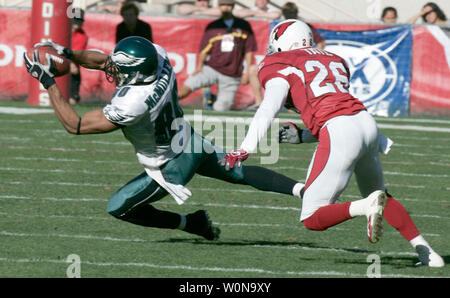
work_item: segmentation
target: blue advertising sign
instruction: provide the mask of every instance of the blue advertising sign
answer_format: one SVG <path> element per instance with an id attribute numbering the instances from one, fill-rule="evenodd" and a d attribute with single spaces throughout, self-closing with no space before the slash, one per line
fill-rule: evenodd
<path id="1" fill-rule="evenodd" d="M 404 25 L 375 30 L 361 31 L 334 31 L 317 29 L 326 41 L 326 50 L 334 53 L 345 59 L 349 67 L 351 75 L 350 88 L 351 94 L 362 101 L 371 114 L 381 116 L 408 116 L 409 112 L 410 83 L 411 79 L 412 33 L 412 26 Z"/>

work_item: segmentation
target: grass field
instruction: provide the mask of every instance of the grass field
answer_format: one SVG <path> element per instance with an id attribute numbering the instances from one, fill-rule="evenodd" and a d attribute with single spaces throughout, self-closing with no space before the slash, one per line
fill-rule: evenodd
<path id="1" fill-rule="evenodd" d="M 418 258 L 411 246 L 394 229 L 387 225 L 382 240 L 377 244 L 369 244 L 366 235 L 366 218 L 356 218 L 322 232 L 307 231 L 298 221 L 302 200 L 290 196 L 256 191 L 250 187 L 236 185 L 197 176 L 186 186 L 194 193 L 185 205 L 178 206 L 170 196 L 154 204 L 158 208 L 187 213 L 200 209 L 207 209 L 212 219 L 222 230 L 221 239 L 211 242 L 178 230 L 149 229 L 120 221 L 106 213 L 106 204 L 109 197 L 120 187 L 143 171 L 136 159 L 133 148 L 118 131 L 110 134 L 90 136 L 73 136 L 65 132 L 54 114 L 42 108 L 42 113 L 25 115 L 0 112 L 0 277 L 66 277 L 67 257 L 72 254 L 79 255 L 81 262 L 81 277 L 221 277 L 252 278 L 349 277 L 365 277 L 370 263 L 366 258 L 374 253 L 381 258 L 381 277 L 450 277 L 450 265 L 441 268 L 413 267 Z M 382 157 L 388 190 L 407 208 L 422 234 L 448 264 L 450 257 L 450 120 L 442 118 L 377 118 L 382 132 L 394 140 L 395 144 L 389 155 Z M 315 144 L 284 145 L 280 145 L 280 158 L 278 163 L 264 166 L 303 181 Z M 353 177 L 351 183 L 342 196 L 341 201 L 357 200 L 359 194 Z M 0 102 L 0 111 L 6 107 L 27 108 L 25 103 Z M 251 113 L 229 112 L 221 115 L 233 117 L 249 117 Z M 81 114 L 98 106 L 76 106 Z M 252 156 L 245 164 L 259 164 L 258 156 Z M 293 114 L 284 114 L 280 117 L 294 118 Z M 193 110 L 186 110 L 186 114 L 192 114 Z"/>

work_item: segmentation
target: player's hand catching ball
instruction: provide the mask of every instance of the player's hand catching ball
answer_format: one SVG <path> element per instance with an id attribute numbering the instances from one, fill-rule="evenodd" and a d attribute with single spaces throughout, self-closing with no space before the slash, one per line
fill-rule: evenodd
<path id="1" fill-rule="evenodd" d="M 30 59 L 25 52 L 24 55 L 25 65 L 28 72 L 33 77 L 39 80 L 39 82 L 43 85 L 45 89 L 47 89 L 54 84 L 55 84 L 54 75 L 55 64 L 50 55 L 46 55 L 47 65 L 41 64 L 39 60 L 39 54 L 37 49 L 33 53 L 33 60 Z"/>
<path id="2" fill-rule="evenodd" d="M 241 149 L 236 149 L 231 152 L 227 154 L 224 158 L 219 161 L 220 164 L 225 167 L 225 170 L 228 171 L 236 165 L 237 168 L 240 168 L 241 165 L 243 161 L 244 161 L 248 158 L 248 154 L 245 150 Z"/>

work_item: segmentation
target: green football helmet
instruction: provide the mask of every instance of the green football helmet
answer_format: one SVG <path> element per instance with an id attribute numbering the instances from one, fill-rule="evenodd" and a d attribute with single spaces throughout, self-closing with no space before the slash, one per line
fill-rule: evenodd
<path id="1" fill-rule="evenodd" d="M 148 84 L 152 82 L 156 79 L 156 73 L 158 65 L 158 54 L 154 45 L 148 40 L 142 37 L 132 36 L 121 40 L 110 54 L 106 62 L 105 69 L 106 77 L 109 82 L 115 82 L 117 86 L 141 84 Z"/>

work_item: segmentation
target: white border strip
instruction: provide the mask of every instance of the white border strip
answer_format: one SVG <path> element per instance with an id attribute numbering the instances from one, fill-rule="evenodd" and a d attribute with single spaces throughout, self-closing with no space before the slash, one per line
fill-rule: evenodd
<path id="1" fill-rule="evenodd" d="M 0 113 L 9 114 L 20 115 L 39 114 L 51 114 L 55 113 L 53 109 L 48 109 L 30 108 L 26 108 L 6 107 L 0 107 Z"/>

